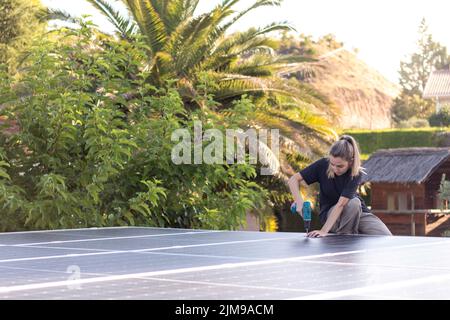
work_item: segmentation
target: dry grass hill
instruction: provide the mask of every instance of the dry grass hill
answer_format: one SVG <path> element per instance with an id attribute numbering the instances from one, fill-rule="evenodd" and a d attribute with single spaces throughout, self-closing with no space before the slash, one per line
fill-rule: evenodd
<path id="1" fill-rule="evenodd" d="M 308 83 L 321 93 L 327 96 L 336 106 L 340 113 L 340 117 L 336 124 L 340 128 L 356 128 L 379 129 L 391 127 L 391 107 L 394 99 L 400 92 L 399 86 L 389 81 L 377 71 L 370 67 L 353 53 L 343 48 L 339 48 L 331 51 L 316 46 L 315 48 L 320 54 L 317 62 L 293 64 L 281 72 L 281 76 L 288 78 L 295 77 L 300 81 Z"/>

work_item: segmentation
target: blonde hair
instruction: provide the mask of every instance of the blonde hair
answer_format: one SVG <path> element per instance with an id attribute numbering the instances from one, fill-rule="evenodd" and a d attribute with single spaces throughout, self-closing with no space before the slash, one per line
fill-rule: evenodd
<path id="1" fill-rule="evenodd" d="M 361 165 L 361 160 L 359 148 L 357 143 L 355 139 L 351 136 L 347 135 L 342 135 L 339 140 L 334 143 L 331 147 L 329 154 L 330 156 L 337 157 L 341 158 L 351 164 L 351 176 L 352 178 L 360 174 L 360 173 L 364 173 L 364 169 Z M 328 178 L 335 178 L 335 174 L 329 164 L 327 171 Z"/>

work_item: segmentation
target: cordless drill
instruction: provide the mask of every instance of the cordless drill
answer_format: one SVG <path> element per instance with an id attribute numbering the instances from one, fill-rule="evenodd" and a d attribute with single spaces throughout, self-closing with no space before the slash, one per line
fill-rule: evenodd
<path id="1" fill-rule="evenodd" d="M 303 213 L 304 226 L 306 233 L 308 233 L 310 228 L 311 218 L 311 203 L 308 201 L 304 201 L 303 204 L 302 214 Z M 297 203 L 296 205 L 295 201 L 291 207 L 291 212 L 294 214 L 298 213 L 297 212 Z"/>

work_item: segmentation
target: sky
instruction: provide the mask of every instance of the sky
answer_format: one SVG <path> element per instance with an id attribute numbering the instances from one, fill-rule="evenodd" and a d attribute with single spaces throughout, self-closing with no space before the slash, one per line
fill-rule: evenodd
<path id="1" fill-rule="evenodd" d="M 262 27 L 273 22 L 287 21 L 295 28 L 297 33 L 311 35 L 315 39 L 327 34 L 332 33 L 348 50 L 358 49 L 358 57 L 364 61 L 394 83 L 398 83 L 398 73 L 400 62 L 407 60 L 408 56 L 417 51 L 416 43 L 418 39 L 418 28 L 422 18 L 426 20 L 434 40 L 450 48 L 450 0 L 285 0 L 280 7 L 274 7 L 258 8 L 242 18 L 230 31 L 244 30 L 250 27 Z M 44 5 L 54 8 L 62 9 L 74 15 L 88 14 L 93 15 L 96 23 L 105 31 L 113 30 L 106 20 L 102 17 L 84 0 L 41 0 Z M 196 13 L 203 13 L 214 7 L 222 0 L 200 0 Z M 254 3 L 254 0 L 241 0 L 235 9 L 241 10 Z M 114 4 L 116 0 L 109 0 Z"/>

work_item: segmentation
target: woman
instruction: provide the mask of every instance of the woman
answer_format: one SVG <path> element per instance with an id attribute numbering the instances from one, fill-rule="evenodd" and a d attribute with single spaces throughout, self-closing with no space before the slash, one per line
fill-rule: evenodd
<path id="1" fill-rule="evenodd" d="M 312 231 L 307 234 L 308 237 L 321 237 L 325 236 L 330 232 L 341 234 L 392 235 L 389 230 L 383 222 L 369 211 L 364 202 L 357 193 L 357 189 L 361 181 L 361 175 L 364 174 L 361 164 L 359 149 L 356 142 L 352 136 L 344 135 L 337 141 L 331 147 L 328 158 L 323 158 L 315 162 L 291 177 L 288 183 L 296 204 L 298 213 L 302 215 L 303 200 L 299 191 L 299 183 L 303 181 L 308 185 L 317 182 L 320 184 L 320 220 L 323 225 L 321 229 Z"/>

